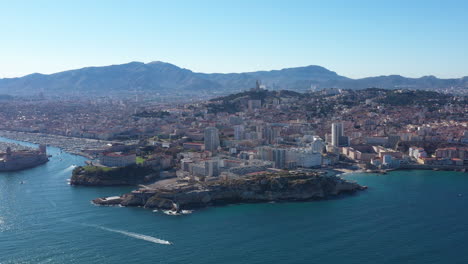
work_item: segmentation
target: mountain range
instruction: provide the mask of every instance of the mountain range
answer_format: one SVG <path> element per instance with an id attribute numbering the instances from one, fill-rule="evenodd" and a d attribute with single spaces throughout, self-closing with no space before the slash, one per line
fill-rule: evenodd
<path id="1" fill-rule="evenodd" d="M 253 88 L 257 79 L 269 89 L 281 89 L 303 91 L 312 88 L 322 89 L 328 88 L 360 89 L 372 87 L 391 89 L 422 89 L 429 90 L 448 89 L 465 91 L 468 87 L 468 77 L 449 79 L 440 79 L 433 76 L 426 76 L 419 78 L 409 78 L 398 75 L 381 76 L 358 79 L 354 79 L 342 76 L 321 66 L 311 66 L 288 68 L 278 70 L 223 74 L 219 73 L 199 73 L 164 62 L 156 61 L 151 63 L 133 62 L 125 64 L 97 67 L 89 67 L 46 75 L 37 73 L 17 78 L 8 78 L 0 79 L 0 93 L 14 95 L 28 95 L 41 93 L 68 94 L 102 95 L 117 93 L 127 93 L 133 91 L 168 93 L 186 93 L 218 91 L 235 92 Z"/>

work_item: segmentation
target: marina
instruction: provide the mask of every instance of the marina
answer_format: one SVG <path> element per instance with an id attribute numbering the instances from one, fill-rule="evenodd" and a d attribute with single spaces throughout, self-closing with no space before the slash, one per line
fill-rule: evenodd
<path id="1" fill-rule="evenodd" d="M 109 146 L 109 144 L 116 143 L 112 141 L 97 140 L 93 139 L 81 138 L 67 137 L 63 136 L 46 134 L 38 133 L 14 132 L 10 131 L 0 131 L 0 137 L 4 137 L 16 140 L 34 143 L 35 144 L 43 144 L 60 148 L 64 151 L 89 158 L 91 156 L 82 151 L 84 150 L 103 149 Z"/>

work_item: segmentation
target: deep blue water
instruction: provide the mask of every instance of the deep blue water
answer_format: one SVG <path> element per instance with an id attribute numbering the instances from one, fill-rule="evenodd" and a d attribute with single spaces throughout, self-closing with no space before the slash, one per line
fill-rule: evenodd
<path id="1" fill-rule="evenodd" d="M 64 153 L 55 148 L 48 148 L 49 153 L 53 155 L 50 162 L 34 169 L 10 173 L 0 173 L 0 263 L 223 263 L 422 263 L 468 263 L 468 252 L 465 247 L 468 240 L 468 174 L 454 172 L 406 171 L 393 172 L 386 175 L 356 174 L 347 177 L 370 187 L 367 191 L 347 197 L 327 201 L 292 203 L 236 205 L 199 210 L 189 215 L 171 216 L 138 208 L 98 207 L 91 204 L 90 200 L 96 197 L 118 195 L 132 188 L 116 188 L 72 187 L 67 184 L 73 164 L 80 165 L 84 163 L 84 158 Z M 153 238 L 170 241 L 173 245 L 159 244 Z M 147 242 L 142 235 L 151 236 Z"/>

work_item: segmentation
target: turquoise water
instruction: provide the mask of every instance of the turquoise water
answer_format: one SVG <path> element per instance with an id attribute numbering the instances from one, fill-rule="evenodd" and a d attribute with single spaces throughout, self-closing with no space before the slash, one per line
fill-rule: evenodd
<path id="1" fill-rule="evenodd" d="M 47 149 L 53 156 L 48 164 L 33 169 L 11 173 L 0 173 L 0 263 L 228 263 L 435 263 L 468 263 L 466 244 L 468 237 L 468 174 L 451 172 L 415 171 L 392 172 L 386 175 L 359 174 L 345 176 L 369 187 L 367 191 L 349 197 L 316 202 L 238 205 L 203 209 L 186 216 L 171 216 L 138 208 L 98 207 L 91 204 L 90 200 L 96 197 L 116 195 L 131 190 L 127 187 L 117 188 L 72 187 L 67 184 L 73 164 L 80 165 L 84 163 L 84 158 L 64 153 L 55 148 Z M 172 245 L 163 244 L 168 240 Z"/>

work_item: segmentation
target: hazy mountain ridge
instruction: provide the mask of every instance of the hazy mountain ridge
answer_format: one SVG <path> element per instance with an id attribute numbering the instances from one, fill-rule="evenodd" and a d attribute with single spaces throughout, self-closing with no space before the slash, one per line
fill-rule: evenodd
<path id="1" fill-rule="evenodd" d="M 468 76 L 456 79 L 440 79 L 433 76 L 426 76 L 419 78 L 409 78 L 398 75 L 381 76 L 358 79 L 353 79 L 342 76 L 321 66 L 309 66 L 267 71 L 262 71 L 239 73 L 213 73 L 209 74 L 193 72 L 187 69 L 181 68 L 169 63 L 156 61 L 150 63 L 132 62 L 125 64 L 97 67 L 89 67 L 61 72 L 48 75 L 35 73 L 22 77 L 0 79 L 0 93 L 11 94 L 36 94 L 40 92 L 63 94 L 83 92 L 101 94 L 130 92 L 135 90 L 167 93 L 172 92 L 190 92 L 215 90 L 238 91 L 252 88 L 258 79 L 270 89 L 305 90 L 314 86 L 318 88 L 336 88 L 359 89 L 371 87 L 390 89 L 400 88 L 421 89 L 443 89 L 453 87 L 464 89 L 468 89 Z"/>

